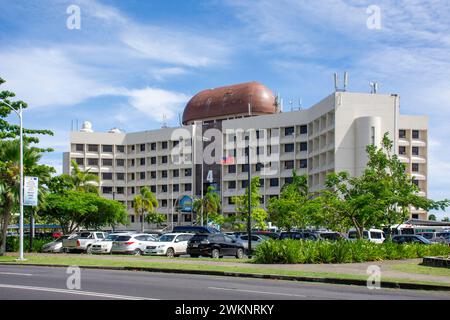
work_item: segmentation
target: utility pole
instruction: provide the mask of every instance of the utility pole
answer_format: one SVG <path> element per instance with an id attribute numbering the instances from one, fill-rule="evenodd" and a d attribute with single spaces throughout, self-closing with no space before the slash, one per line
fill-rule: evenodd
<path id="1" fill-rule="evenodd" d="M 248 257 L 251 258 L 252 254 L 251 255 L 252 250 L 251 241 L 251 173 L 250 152 L 250 134 L 249 132 L 248 139 L 247 153 L 248 173 L 248 217 L 247 222 L 248 242 Z"/>

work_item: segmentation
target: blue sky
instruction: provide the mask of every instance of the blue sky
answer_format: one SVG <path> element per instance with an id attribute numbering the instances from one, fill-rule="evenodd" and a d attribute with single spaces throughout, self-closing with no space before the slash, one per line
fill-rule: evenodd
<path id="1" fill-rule="evenodd" d="M 449 111 L 450 97 L 450 5 L 448 1 L 434 0 L 362 1 L 340 0 L 309 1 L 291 0 L 210 0 L 157 1 L 131 0 L 124 1 L 90 0 L 32 0 L 24 1 L 0 0 L 0 76 L 8 81 L 5 86 L 31 105 L 25 116 L 26 127 L 53 129 L 55 137 L 41 139 L 43 144 L 54 147 L 56 151 L 43 160 L 61 170 L 62 152 L 68 149 L 68 136 L 72 120 L 90 120 L 96 132 L 118 127 L 129 132 L 160 127 L 165 114 L 169 124 L 175 126 L 187 100 L 199 90 L 223 85 L 255 80 L 263 83 L 282 96 L 285 102 L 302 100 L 304 107 L 312 105 L 333 91 L 333 72 L 350 72 L 350 91 L 370 92 L 369 82 L 378 81 L 382 93 L 398 93 L 401 97 L 401 113 L 428 114 L 430 119 L 429 197 L 437 199 L 450 198 L 450 115 Z M 71 30 L 66 27 L 67 7 L 73 4 L 81 9 L 81 30 Z M 371 4 L 381 9 L 381 30 L 369 29 L 365 23 L 370 15 L 366 11 Z"/>

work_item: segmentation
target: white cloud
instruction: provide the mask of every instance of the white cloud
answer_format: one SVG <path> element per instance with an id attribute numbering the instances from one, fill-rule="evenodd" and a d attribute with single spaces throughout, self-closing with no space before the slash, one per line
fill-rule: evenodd
<path id="1" fill-rule="evenodd" d="M 167 77 L 180 76 L 185 74 L 188 73 L 188 70 L 178 67 L 170 67 L 168 68 L 163 68 L 155 70 L 151 72 L 154 78 L 159 81 L 164 81 Z"/>
<path id="2" fill-rule="evenodd" d="M 181 93 L 155 88 L 146 87 L 148 88 L 129 91 L 129 103 L 137 109 L 157 121 L 163 121 L 166 116 L 167 120 L 175 117 L 180 113 L 183 108 L 185 103 L 189 100 L 189 96 Z"/>

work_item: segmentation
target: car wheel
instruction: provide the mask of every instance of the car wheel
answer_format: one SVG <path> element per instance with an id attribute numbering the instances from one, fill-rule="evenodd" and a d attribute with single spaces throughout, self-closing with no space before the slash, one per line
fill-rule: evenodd
<path id="1" fill-rule="evenodd" d="M 134 250 L 133 253 L 134 256 L 140 256 L 141 254 L 141 250 L 137 248 L 137 249 Z"/>
<path id="2" fill-rule="evenodd" d="M 243 259 L 244 257 L 244 253 L 243 249 L 239 248 L 236 253 L 236 258 L 239 259 Z"/>
<path id="3" fill-rule="evenodd" d="M 173 248 L 168 248 L 166 254 L 167 257 L 172 258 L 175 256 L 175 253 Z"/>
<path id="4" fill-rule="evenodd" d="M 216 259 L 220 258 L 220 253 L 218 249 L 213 249 L 211 255 L 212 258 Z"/>
<path id="5" fill-rule="evenodd" d="M 88 254 L 92 254 L 92 247 L 90 246 L 88 246 L 86 252 Z"/>

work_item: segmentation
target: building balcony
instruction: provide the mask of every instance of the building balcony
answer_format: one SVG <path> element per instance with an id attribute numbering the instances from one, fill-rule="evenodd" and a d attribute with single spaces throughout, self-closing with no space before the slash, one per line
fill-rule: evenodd
<path id="1" fill-rule="evenodd" d="M 426 141 L 421 139 L 414 139 L 411 141 L 411 145 L 414 146 L 422 147 L 426 147 L 427 145 Z"/>
<path id="2" fill-rule="evenodd" d="M 427 162 L 425 157 L 423 156 L 418 155 L 414 155 L 411 157 L 411 161 L 415 163 L 425 163 Z"/>

